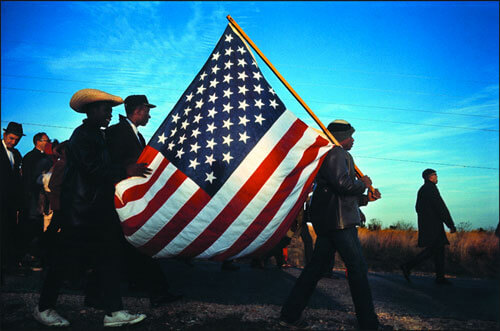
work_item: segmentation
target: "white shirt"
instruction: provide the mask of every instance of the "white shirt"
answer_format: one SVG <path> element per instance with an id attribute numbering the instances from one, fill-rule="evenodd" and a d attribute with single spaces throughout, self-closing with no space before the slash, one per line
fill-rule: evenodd
<path id="1" fill-rule="evenodd" d="M 2 138 L 2 142 L 5 149 L 8 157 L 11 164 L 12 169 L 13 167 L 15 162 L 13 152 L 8 149 L 6 145 L 4 140 Z"/>

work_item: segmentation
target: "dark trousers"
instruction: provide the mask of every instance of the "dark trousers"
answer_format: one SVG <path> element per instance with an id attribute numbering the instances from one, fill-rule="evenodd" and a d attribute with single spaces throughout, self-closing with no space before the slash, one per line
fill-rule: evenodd
<path id="1" fill-rule="evenodd" d="M 364 259 L 360 242 L 357 233 L 357 228 L 352 228 L 335 231 L 327 236 L 321 234 L 317 237 L 312 259 L 310 263 L 305 267 L 294 286 L 281 311 L 281 318 L 288 322 L 293 322 L 299 319 L 311 296 L 315 288 L 317 283 L 322 277 L 325 270 L 331 262 L 335 251 L 339 253 L 343 260 L 348 270 L 348 280 L 357 318 L 360 328 L 365 329 L 376 329 L 378 326 L 378 320 L 374 310 L 373 302 L 370 287 L 367 276 L 367 267 Z"/>
<path id="2" fill-rule="evenodd" d="M 55 307 L 62 283 L 76 266 L 81 267 L 82 263 L 85 266 L 93 269 L 97 278 L 98 293 L 104 310 L 109 313 L 123 309 L 120 288 L 120 243 L 115 231 L 102 227 L 97 229 L 80 229 L 70 228 L 63 229 L 58 237 L 58 243 L 54 245 L 56 250 L 52 256 L 42 287 L 39 304 L 40 311 Z"/>
<path id="3" fill-rule="evenodd" d="M 167 293 L 169 289 L 169 285 L 164 273 L 159 262 L 151 257 L 142 253 L 128 242 L 124 241 L 123 243 L 124 247 L 124 264 L 128 280 L 147 290 L 150 298 L 155 298 Z"/>
<path id="4" fill-rule="evenodd" d="M 444 245 L 438 245 L 427 247 L 404 265 L 411 270 L 412 269 L 426 260 L 432 257 L 434 259 L 435 267 L 436 279 L 440 279 L 444 278 Z"/>
<path id="5" fill-rule="evenodd" d="M 19 259 L 21 262 L 27 253 L 40 259 L 42 255 L 41 248 L 41 241 L 43 233 L 44 224 L 44 220 L 43 215 L 36 217 L 31 217 L 23 216 L 23 213 L 20 214 L 18 248 Z"/>
<path id="6" fill-rule="evenodd" d="M 304 245 L 304 265 L 306 265 L 311 261 L 313 252 L 313 242 L 312 238 L 310 234 L 308 225 L 305 222 L 302 226 L 301 233 L 300 235 Z"/>

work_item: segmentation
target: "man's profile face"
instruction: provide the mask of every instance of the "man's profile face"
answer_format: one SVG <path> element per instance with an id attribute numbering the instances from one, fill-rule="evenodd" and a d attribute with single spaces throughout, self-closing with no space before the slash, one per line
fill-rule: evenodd
<path id="1" fill-rule="evenodd" d="M 136 111 L 139 118 L 137 125 L 140 126 L 145 126 L 148 122 L 150 117 L 151 117 L 149 113 L 150 112 L 150 108 L 144 105 L 139 108 Z"/>
<path id="2" fill-rule="evenodd" d="M 98 127 L 108 127 L 112 117 L 112 108 L 111 103 L 105 102 L 101 102 L 103 103 L 99 103 L 88 112 L 88 118 L 95 122 L 100 126 Z"/>
<path id="3" fill-rule="evenodd" d="M 342 146 L 344 149 L 344 150 L 348 151 L 353 147 L 354 139 L 351 137 L 344 139 L 343 141 L 339 142 Z"/>
<path id="4" fill-rule="evenodd" d="M 429 180 L 429 181 L 434 182 L 432 183 L 437 184 L 438 180 L 437 175 L 438 174 L 434 173 L 428 176 Z"/>
<path id="5" fill-rule="evenodd" d="M 20 140 L 21 137 L 12 133 L 10 133 L 4 132 L 4 134 L 3 139 L 7 148 L 12 148 L 16 146 Z"/>

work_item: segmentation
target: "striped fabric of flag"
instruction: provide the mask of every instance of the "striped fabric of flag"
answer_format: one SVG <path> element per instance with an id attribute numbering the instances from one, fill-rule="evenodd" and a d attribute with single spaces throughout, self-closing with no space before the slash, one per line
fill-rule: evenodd
<path id="1" fill-rule="evenodd" d="M 146 162 L 153 171 L 147 178 L 132 177 L 116 185 L 115 204 L 126 239 L 141 251 L 158 258 L 177 256 L 221 260 L 260 255 L 275 246 L 288 230 L 305 200 L 323 158 L 332 146 L 327 140 L 288 111 L 261 73 L 250 49 L 229 24 L 208 60 L 151 139 L 137 162 Z"/>

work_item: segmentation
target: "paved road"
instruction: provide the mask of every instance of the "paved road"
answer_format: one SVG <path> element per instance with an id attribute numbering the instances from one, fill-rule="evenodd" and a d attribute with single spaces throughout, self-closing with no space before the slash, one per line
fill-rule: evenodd
<path id="1" fill-rule="evenodd" d="M 169 260 L 163 262 L 163 266 L 168 275 L 173 290 L 184 294 L 185 298 L 169 307 L 172 314 L 186 314 L 197 309 L 202 309 L 208 314 L 211 307 L 218 307 L 219 311 L 215 316 L 221 318 L 220 322 L 215 322 L 212 315 L 210 322 L 212 326 L 206 329 L 226 329 L 232 325 L 238 325 L 240 329 L 248 329 L 244 325 L 250 329 L 273 328 L 270 318 L 276 320 L 280 307 L 300 273 L 300 269 L 292 268 L 281 270 L 271 266 L 264 270 L 250 268 L 247 263 L 236 263 L 242 267 L 237 271 L 220 271 L 220 263 L 205 261 L 196 261 L 190 266 L 182 262 Z M 369 278 L 377 311 L 383 322 L 398 329 L 413 328 L 447 328 L 442 320 L 452 320 L 456 324 L 448 324 L 449 327 L 485 328 L 498 327 L 500 293 L 498 280 L 452 279 L 454 285 L 445 287 L 435 285 L 431 276 L 412 276 L 412 283 L 408 284 L 404 278 L 398 274 L 371 272 Z M 340 279 L 321 279 L 305 313 L 308 318 L 325 319 L 323 328 L 355 328 L 352 303 L 346 279 L 342 271 L 335 271 Z M 30 278 L 8 277 L 6 285 L 2 289 L 2 326 L 11 329 L 29 329 L 37 325 L 23 320 L 29 318 L 31 307 L 36 301 L 40 279 L 40 274 L 34 273 Z M 262 321 L 255 324 L 239 324 L 238 320 L 223 320 L 232 316 L 220 311 L 229 307 L 233 315 L 239 309 L 245 311 L 247 317 L 253 313 L 257 322 L 265 309 L 271 310 Z M 81 309 L 81 292 L 66 290 L 65 293 L 77 297 L 76 309 Z M 163 318 L 163 314 L 147 312 L 152 318 L 148 328 L 153 329 L 160 326 L 154 320 L 154 316 Z M 128 301 L 142 309 L 147 309 L 147 300 L 137 301 Z M 169 325 L 174 329 L 183 329 L 186 324 L 169 324 L 162 320 L 162 326 Z M 124 288 L 126 297 L 137 297 L 138 293 L 130 293 Z M 485 322 L 481 324 L 464 324 L 471 320 Z M 64 299 L 68 311 L 75 308 Z M 207 320 L 198 325 L 207 326 Z M 322 324 L 315 327 L 322 330 Z M 14 310 L 23 312 L 14 314 Z M 413 320 L 408 323 L 405 319 Z"/>

